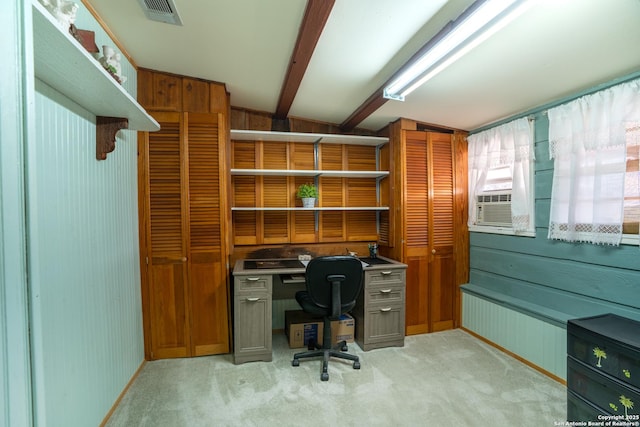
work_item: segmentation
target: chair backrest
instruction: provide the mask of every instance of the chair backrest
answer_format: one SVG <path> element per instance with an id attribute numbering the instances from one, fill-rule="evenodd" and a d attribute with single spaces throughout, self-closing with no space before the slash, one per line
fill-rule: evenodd
<path id="1" fill-rule="evenodd" d="M 312 259 L 306 267 L 306 289 L 313 302 L 319 307 L 326 308 L 329 315 L 335 316 L 346 312 L 353 308 L 363 285 L 364 272 L 362 262 L 353 256 L 325 256 Z M 332 282 L 337 280 L 340 282 L 340 288 L 339 295 L 332 295 Z M 334 307 L 332 302 L 336 301 L 336 297 L 340 297 L 337 299 L 339 307 Z M 344 276 L 344 280 L 340 277 L 334 276 Z"/>

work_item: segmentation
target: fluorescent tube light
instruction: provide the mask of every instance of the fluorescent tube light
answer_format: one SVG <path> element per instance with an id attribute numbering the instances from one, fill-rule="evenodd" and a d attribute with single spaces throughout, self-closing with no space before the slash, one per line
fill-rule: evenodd
<path id="1" fill-rule="evenodd" d="M 383 96 L 389 99 L 404 101 L 407 95 L 430 79 L 513 20 L 534 2 L 527 0 L 479 0 L 472 6 L 454 23 L 454 27 L 397 77 L 384 89 Z"/>

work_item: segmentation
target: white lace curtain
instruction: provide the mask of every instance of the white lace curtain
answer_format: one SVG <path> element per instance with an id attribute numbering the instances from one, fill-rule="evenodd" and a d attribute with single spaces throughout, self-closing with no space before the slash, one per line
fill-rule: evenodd
<path id="1" fill-rule="evenodd" d="M 477 220 L 477 195 L 484 191 L 489 170 L 502 167 L 509 167 L 511 171 L 512 184 L 511 197 L 512 226 L 515 231 L 525 231 L 531 228 L 532 222 L 531 214 L 530 181 L 530 169 L 534 154 L 532 131 L 532 126 L 528 118 L 522 118 L 470 136 L 468 138 L 469 201 L 469 225 L 475 225 Z"/>
<path id="2" fill-rule="evenodd" d="M 548 238 L 555 239 L 613 245 L 618 245 L 622 237 L 624 192 L 624 179 L 626 168 L 626 144 L 627 132 L 640 120 L 640 79 L 595 93 L 549 110 L 549 146 L 550 156 L 554 161 L 554 172 Z"/>

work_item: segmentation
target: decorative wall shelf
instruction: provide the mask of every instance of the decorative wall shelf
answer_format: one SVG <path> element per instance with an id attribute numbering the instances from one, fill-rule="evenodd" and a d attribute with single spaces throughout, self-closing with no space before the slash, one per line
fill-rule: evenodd
<path id="1" fill-rule="evenodd" d="M 364 136 L 358 135 L 325 134 L 309 133 L 287 132 L 265 131 L 243 130 L 231 130 L 231 139 L 242 141 L 262 141 L 285 142 L 308 143 L 339 144 L 357 145 L 378 146 L 388 143 L 389 138 L 385 137 Z"/>
<path id="2" fill-rule="evenodd" d="M 298 170 L 276 169 L 231 169 L 231 175 L 242 176 L 240 175 L 251 176 L 297 176 L 320 177 L 333 177 L 356 178 L 381 178 L 389 175 L 389 171 L 355 171 L 333 170 Z"/>
<path id="3" fill-rule="evenodd" d="M 124 128 L 141 131 L 156 131 L 160 129 L 158 122 L 150 116 L 142 106 L 118 83 L 110 75 L 68 32 L 63 31 L 53 16 L 36 0 L 32 0 L 33 24 L 34 64 L 35 77 L 42 81 L 97 116 L 96 141 L 96 156 L 98 160 L 105 160 L 107 153 L 115 149 L 115 133 Z"/>

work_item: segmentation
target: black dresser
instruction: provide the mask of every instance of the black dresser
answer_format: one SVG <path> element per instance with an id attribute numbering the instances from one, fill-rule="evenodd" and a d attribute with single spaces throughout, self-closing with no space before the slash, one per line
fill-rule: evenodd
<path id="1" fill-rule="evenodd" d="M 609 420 L 630 421 L 632 425 L 640 425 L 640 322 L 612 314 L 607 314 L 592 317 L 568 320 L 567 328 L 567 421 L 602 421 Z"/>

